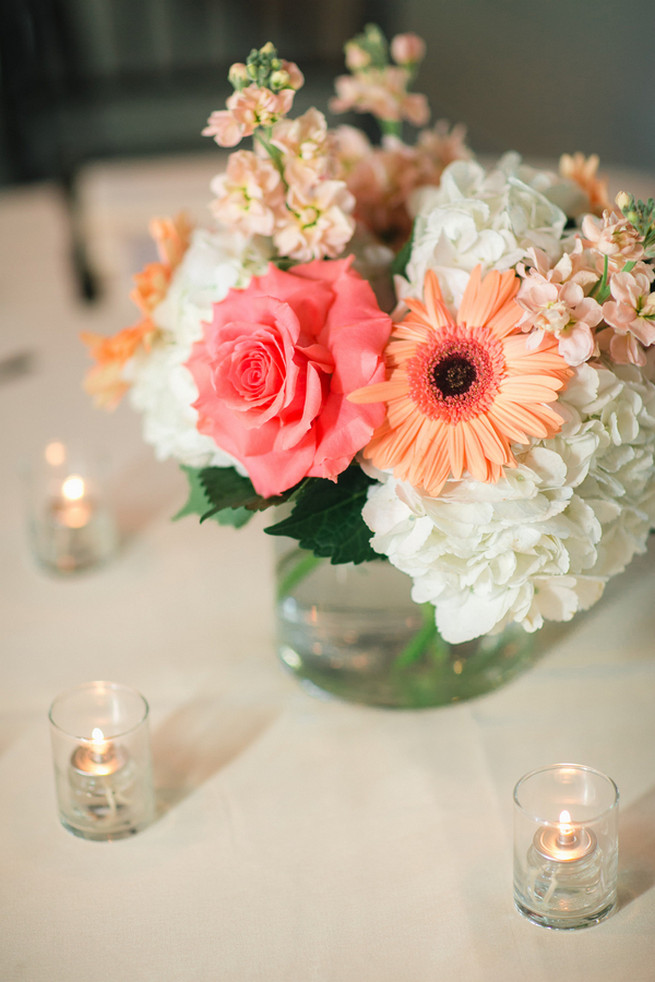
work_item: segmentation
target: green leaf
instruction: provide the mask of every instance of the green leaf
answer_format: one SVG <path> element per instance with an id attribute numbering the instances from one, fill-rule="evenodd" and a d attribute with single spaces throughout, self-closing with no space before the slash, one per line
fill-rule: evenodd
<path id="1" fill-rule="evenodd" d="M 251 511 L 261 510 L 272 504 L 278 503 L 280 499 L 266 499 L 257 494 L 249 478 L 241 475 L 233 468 L 209 467 L 200 471 L 200 481 L 206 496 L 210 504 L 210 509 L 202 516 L 201 521 L 213 516 L 227 508 L 235 509 L 240 508 L 246 508 Z"/>
<path id="2" fill-rule="evenodd" d="M 248 523 L 255 513 L 244 507 L 226 508 L 205 517 L 208 517 L 216 521 L 223 526 L 231 526 L 237 529 L 242 527 Z"/>
<path id="3" fill-rule="evenodd" d="M 391 271 L 392 275 L 405 276 L 406 268 L 411 255 L 414 233 L 414 227 L 409 238 L 400 249 L 395 256 L 391 265 Z"/>
<path id="4" fill-rule="evenodd" d="M 340 475 L 336 483 L 325 479 L 308 480 L 296 494 L 294 509 L 289 517 L 274 525 L 267 527 L 264 531 L 271 535 L 284 536 L 297 539 L 301 547 L 312 551 L 316 556 L 330 558 L 333 565 L 350 562 L 357 563 L 381 558 L 370 546 L 371 533 L 363 520 L 361 512 L 366 501 L 367 491 L 372 482 L 358 466 L 352 466 Z"/>
<path id="5" fill-rule="evenodd" d="M 249 479 L 241 476 L 232 468 L 211 468 L 197 469 L 181 466 L 189 483 L 189 497 L 183 508 L 174 517 L 174 521 L 196 513 L 202 522 L 209 518 L 215 519 L 220 525 L 228 525 L 239 528 L 245 525 L 265 500 L 256 494 Z M 275 503 L 280 499 L 271 499 L 271 503 Z"/>
<path id="6" fill-rule="evenodd" d="M 183 508 L 173 516 L 173 520 L 176 521 L 193 514 L 202 515 L 210 508 L 210 503 L 206 495 L 200 480 L 200 470 L 181 465 L 181 469 L 187 478 L 189 486 L 189 496 L 187 501 Z"/>

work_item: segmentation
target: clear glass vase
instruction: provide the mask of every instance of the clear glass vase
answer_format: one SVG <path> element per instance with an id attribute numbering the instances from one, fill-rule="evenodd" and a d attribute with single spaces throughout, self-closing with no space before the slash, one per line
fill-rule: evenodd
<path id="1" fill-rule="evenodd" d="M 335 565 L 283 540 L 278 543 L 276 617 L 278 655 L 285 666 L 310 690 L 369 705 L 405 708 L 432 707 L 478 696 L 491 691 L 531 665 L 536 657 L 535 636 L 514 625 L 499 634 L 460 644 L 451 644 L 441 639 L 434 624 L 434 607 L 414 604 L 410 598 L 411 579 L 384 560 L 355 565 Z"/>

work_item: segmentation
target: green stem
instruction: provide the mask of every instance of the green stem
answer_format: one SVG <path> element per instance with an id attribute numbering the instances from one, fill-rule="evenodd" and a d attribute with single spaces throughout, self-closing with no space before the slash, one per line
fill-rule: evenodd
<path id="1" fill-rule="evenodd" d="M 378 121 L 383 135 L 387 135 L 394 136 L 398 138 L 402 138 L 402 123 L 398 120 L 391 120 L 379 119 Z"/>
<path id="2" fill-rule="evenodd" d="M 590 295 L 601 305 L 607 300 L 610 294 L 608 283 L 608 269 L 609 263 L 608 256 L 605 254 L 604 261 L 604 268 L 602 277 L 597 283 Z"/>
<path id="3" fill-rule="evenodd" d="M 277 588 L 277 599 L 280 600 L 294 589 L 294 587 L 313 571 L 324 559 L 315 555 L 311 552 L 303 552 L 298 560 L 280 581 Z"/>
<path id="4" fill-rule="evenodd" d="M 418 661 L 428 648 L 437 648 L 435 642 L 438 636 L 434 616 L 434 607 L 430 604 L 422 604 L 421 609 L 423 620 L 423 626 L 418 630 L 395 660 L 395 667 L 402 668 L 407 667 Z"/>
<path id="5" fill-rule="evenodd" d="M 283 156 L 282 152 L 270 142 L 271 128 L 269 127 L 266 136 L 263 128 L 256 129 L 253 134 L 253 141 L 259 142 L 270 158 L 282 178 L 285 187 L 288 187 L 284 177 Z"/>

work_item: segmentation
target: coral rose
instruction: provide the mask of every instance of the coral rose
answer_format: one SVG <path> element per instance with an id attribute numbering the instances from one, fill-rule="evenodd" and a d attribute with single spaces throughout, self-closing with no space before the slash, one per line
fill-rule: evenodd
<path id="1" fill-rule="evenodd" d="M 351 258 L 337 261 L 313 261 L 284 272 L 271 265 L 266 275 L 253 278 L 245 290 L 231 290 L 223 302 L 214 304 L 212 322 L 204 324 L 204 339 L 195 344 L 187 364 L 198 387 L 198 431 L 212 437 L 221 449 L 243 463 L 257 492 L 265 497 L 281 494 L 307 476 L 335 479 L 367 443 L 384 416 L 384 404 L 354 405 L 345 398 L 355 389 L 384 379 L 383 351 L 392 327 L 390 318 L 378 308 L 371 286 L 351 269 Z"/>

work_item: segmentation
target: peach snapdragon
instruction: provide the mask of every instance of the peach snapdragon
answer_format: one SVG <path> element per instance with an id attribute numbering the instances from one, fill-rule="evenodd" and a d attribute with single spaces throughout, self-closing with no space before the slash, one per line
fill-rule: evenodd
<path id="1" fill-rule="evenodd" d="M 180 263 L 189 245 L 192 228 L 185 214 L 181 213 L 174 219 L 155 219 L 150 222 L 149 231 L 156 244 L 159 260 L 147 264 L 142 271 L 133 276 L 135 286 L 129 296 L 144 317 L 137 324 L 123 329 L 113 336 L 106 337 L 90 332 L 82 332 L 80 336 L 95 363 L 86 375 L 84 382 L 85 391 L 92 396 L 96 405 L 109 410 L 116 407 L 129 386 L 123 375 L 124 366 L 140 351 L 149 351 L 158 329 L 152 319 L 153 312 L 166 295 L 174 270 Z"/>
<path id="2" fill-rule="evenodd" d="M 559 162 L 559 172 L 561 176 L 576 183 L 586 195 L 589 203 L 589 208 L 595 215 L 600 216 L 606 210 L 611 209 L 611 203 L 608 197 L 608 180 L 598 176 L 599 157 L 594 154 L 587 157 L 579 152 L 572 155 L 566 154 L 561 155 Z"/>

